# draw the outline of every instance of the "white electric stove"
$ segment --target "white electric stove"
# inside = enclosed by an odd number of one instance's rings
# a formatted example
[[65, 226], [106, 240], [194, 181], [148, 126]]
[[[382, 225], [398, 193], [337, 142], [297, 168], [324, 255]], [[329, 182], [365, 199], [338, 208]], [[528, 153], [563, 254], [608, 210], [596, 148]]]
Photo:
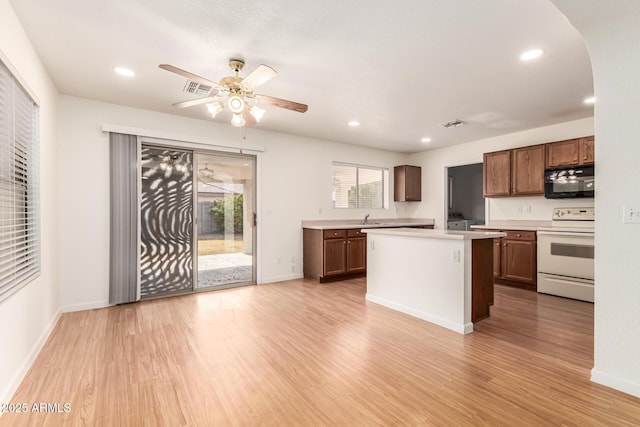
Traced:
[[595, 254], [594, 239], [594, 208], [557, 208], [553, 211], [551, 227], [545, 228], [539, 228], [537, 234], [537, 262], [538, 266], [537, 283], [538, 292], [591, 302], [594, 300], [594, 258]]

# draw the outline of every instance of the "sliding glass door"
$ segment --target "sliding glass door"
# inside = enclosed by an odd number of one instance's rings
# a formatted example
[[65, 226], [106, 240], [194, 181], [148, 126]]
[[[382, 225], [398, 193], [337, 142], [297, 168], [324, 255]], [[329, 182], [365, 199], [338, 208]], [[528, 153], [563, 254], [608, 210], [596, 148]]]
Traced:
[[140, 240], [140, 296], [146, 298], [256, 283], [255, 264], [255, 156], [190, 150], [143, 143], [141, 147]]
[[140, 297], [149, 297], [193, 291], [193, 152], [170, 148], [155, 147], [143, 144], [141, 150], [140, 245], [141, 243], [140, 270]]
[[228, 287], [255, 283], [255, 163], [255, 156], [205, 152], [196, 152], [197, 186], [195, 199], [197, 247], [197, 276], [196, 287], [200, 289]]

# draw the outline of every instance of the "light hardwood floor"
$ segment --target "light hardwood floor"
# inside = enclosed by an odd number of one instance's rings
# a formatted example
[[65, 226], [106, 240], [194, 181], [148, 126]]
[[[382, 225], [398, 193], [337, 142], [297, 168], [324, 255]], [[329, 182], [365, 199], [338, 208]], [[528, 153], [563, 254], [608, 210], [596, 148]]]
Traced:
[[522, 426], [527, 425], [640, 425], [640, 400], [589, 381], [593, 355], [593, 305], [497, 286], [490, 318], [476, 324], [476, 331], [465, 336], [365, 301], [365, 280], [354, 280], [325, 284], [302, 280], [210, 292], [63, 315], [35, 363], [13, 398], [14, 403], [52, 402], [71, 403], [71, 413], [4, 414], [0, 419], [0, 426], [29, 425], [147, 426], [314, 425], [456, 425]]

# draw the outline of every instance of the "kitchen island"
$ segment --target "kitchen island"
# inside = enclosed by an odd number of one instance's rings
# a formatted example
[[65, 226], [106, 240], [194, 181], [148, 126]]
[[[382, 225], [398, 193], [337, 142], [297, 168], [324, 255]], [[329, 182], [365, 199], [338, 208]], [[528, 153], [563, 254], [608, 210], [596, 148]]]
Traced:
[[367, 300], [408, 314], [463, 334], [473, 332], [473, 323], [489, 316], [489, 308], [493, 301], [493, 279], [492, 275], [493, 239], [505, 236], [503, 232], [481, 232], [398, 228], [394, 229], [362, 229], [367, 235]]

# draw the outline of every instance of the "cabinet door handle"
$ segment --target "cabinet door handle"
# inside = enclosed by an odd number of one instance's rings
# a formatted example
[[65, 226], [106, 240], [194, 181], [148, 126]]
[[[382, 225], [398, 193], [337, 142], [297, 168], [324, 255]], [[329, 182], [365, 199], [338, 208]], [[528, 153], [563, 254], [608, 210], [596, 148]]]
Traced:
[[521, 233], [520, 235], [519, 233], [515, 236], [520, 237], [521, 237]]

